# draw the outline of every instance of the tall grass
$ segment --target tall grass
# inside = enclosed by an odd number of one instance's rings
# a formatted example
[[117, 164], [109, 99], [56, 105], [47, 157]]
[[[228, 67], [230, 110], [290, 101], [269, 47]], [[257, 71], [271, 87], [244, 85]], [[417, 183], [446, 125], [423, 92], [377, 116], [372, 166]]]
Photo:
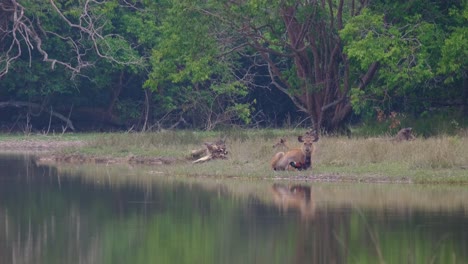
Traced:
[[425, 139], [417, 139], [413, 141], [403, 142], [397, 142], [390, 140], [390, 138], [347, 139], [341, 138], [323, 138], [317, 148], [316, 158], [320, 163], [339, 166], [360, 165], [386, 163], [397, 163], [405, 165], [411, 168], [450, 168], [464, 166], [468, 165], [468, 138], [456, 136], [444, 136]]

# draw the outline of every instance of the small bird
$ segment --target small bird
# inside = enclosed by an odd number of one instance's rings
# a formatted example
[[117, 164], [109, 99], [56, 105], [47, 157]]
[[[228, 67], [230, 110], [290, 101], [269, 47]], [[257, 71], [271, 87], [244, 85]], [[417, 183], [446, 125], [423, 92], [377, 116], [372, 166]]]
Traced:
[[303, 164], [300, 162], [291, 161], [290, 164], [290, 166], [296, 169], [300, 170], [304, 169], [304, 165], [306, 164]]

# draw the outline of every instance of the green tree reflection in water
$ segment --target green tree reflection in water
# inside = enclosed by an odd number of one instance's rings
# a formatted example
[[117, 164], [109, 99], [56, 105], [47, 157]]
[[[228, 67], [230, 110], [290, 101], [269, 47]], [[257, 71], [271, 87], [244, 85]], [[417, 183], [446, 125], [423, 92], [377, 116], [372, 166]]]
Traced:
[[[283, 197], [274, 196], [270, 182], [261, 183], [251, 190], [253, 182], [218, 182], [207, 179], [196, 181], [151, 176], [123, 170], [85, 173], [79, 172], [64, 172], [36, 165], [27, 157], [1, 156], [0, 163], [0, 263], [388, 263], [468, 263], [467, 190], [460, 187], [423, 188], [416, 186], [322, 184], [304, 185], [311, 193], [305, 196], [286, 184], [280, 185]], [[430, 203], [420, 201], [428, 198], [434, 200]], [[125, 183], [117, 182], [120, 176]]]

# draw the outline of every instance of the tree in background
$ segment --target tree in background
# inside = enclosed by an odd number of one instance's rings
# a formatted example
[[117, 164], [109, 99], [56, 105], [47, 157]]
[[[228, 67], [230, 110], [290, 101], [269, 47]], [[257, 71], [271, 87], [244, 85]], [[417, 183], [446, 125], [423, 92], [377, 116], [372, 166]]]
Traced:
[[288, 96], [298, 110], [307, 113], [316, 129], [331, 131], [341, 130], [351, 113], [375, 115], [375, 109], [385, 109], [389, 113], [408, 113], [413, 115], [428, 114], [435, 107], [466, 106], [466, 27], [466, 5], [459, 1], [441, 1], [431, 2], [424, 0], [407, 2], [403, 1], [281, 1], [273, 3], [261, 0], [219, 2], [201, 12], [212, 16], [231, 30], [231, 47], [251, 60], [257, 68], [256, 73], [263, 67], [271, 79], [264, 86], [276, 88]]
[[420, 0], [416, 1], [376, 1], [359, 15], [350, 19], [340, 34], [344, 41], [344, 50], [354, 67], [351, 75], [359, 75], [366, 71], [370, 65], [378, 63], [380, 68], [373, 82], [364, 89], [357, 86], [351, 89], [351, 100], [355, 112], [368, 116], [375, 115], [375, 109], [381, 111], [407, 113], [416, 116], [423, 116], [429, 114], [430, 109], [450, 109], [454, 107], [466, 107], [467, 93], [466, 81], [467, 69], [467, 43], [466, 38], [467, 4], [460, 1], [433, 1]]
[[[267, 108], [264, 103], [286, 99], [297, 110], [309, 117], [313, 126], [324, 131], [336, 131], [345, 127], [351, 114], [366, 117], [375, 115], [375, 109], [419, 116], [431, 116], [434, 109], [468, 109], [466, 22], [467, 4], [462, 1], [377, 1], [333, 0], [325, 1], [285, 0], [274, 2], [264, 0], [228, 1], [210, 1], [92, 0], [66, 1], [0, 0], [0, 107], [15, 106], [27, 110], [13, 115], [2, 110], [0, 119], [27, 120], [32, 116], [48, 113], [66, 122], [86, 122], [94, 124], [90, 128], [147, 130], [180, 127], [210, 129], [227, 125], [250, 125], [254, 114], [263, 113], [268, 121], [276, 118], [278, 105]], [[262, 102], [261, 109], [254, 109], [256, 99]]]
[[[0, 9], [2, 15], [0, 19], [1, 37], [0, 77], [5, 75], [16, 60], [27, 58], [31, 61], [36, 57], [40, 57], [44, 61], [50, 63], [52, 68], [60, 65], [70, 70], [75, 74], [80, 74], [82, 69], [94, 66], [95, 59], [89, 59], [95, 56], [120, 64], [141, 64], [140, 58], [134, 54], [126, 40], [109, 30], [105, 15], [109, 15], [113, 5], [117, 5], [117, 1], [110, 1], [103, 3], [92, 0], [77, 2], [56, 2], [52, 0], [48, 1], [32, 1], [28, 0], [19, 2], [15, 0], [1, 0]], [[59, 53], [55, 51], [56, 44], [66, 48]]]
[[[342, 128], [346, 119], [351, 113], [351, 105], [348, 94], [353, 82], [349, 73], [350, 67], [347, 56], [343, 52], [343, 45], [338, 33], [344, 26], [344, 22], [349, 18], [360, 14], [361, 10], [367, 5], [367, 1], [278, 1], [273, 3], [262, 0], [251, 0], [249, 1], [224, 1], [217, 9], [204, 12], [211, 14], [233, 31], [237, 41], [244, 44], [237, 47], [245, 48], [244, 52], [249, 53], [254, 64], [258, 67], [266, 68], [270, 79], [268, 86], [280, 90], [290, 98], [298, 110], [307, 113], [316, 129], [322, 129], [328, 131], [334, 131]], [[377, 63], [369, 65], [367, 70], [360, 78], [359, 88], [364, 88], [372, 79], [378, 67]]]
[[[230, 56], [219, 56], [216, 45], [218, 38], [227, 36], [213, 21], [195, 11], [197, 5], [186, 2], [120, 1], [116, 0], [102, 1], [89, 0], [81, 1], [29, 1], [1, 0], [0, 8], [3, 14], [0, 19], [2, 30], [0, 65], [0, 76], [2, 84], [2, 101], [6, 101], [0, 107], [13, 106], [28, 106], [28, 117], [32, 106], [39, 113], [51, 109], [69, 114], [74, 121], [93, 128], [105, 127], [130, 128], [145, 130], [152, 128], [181, 127], [212, 129], [220, 124], [239, 123], [250, 123], [251, 104], [245, 100], [248, 90], [242, 78], [246, 76], [242, 70], [236, 70], [237, 58]], [[24, 102], [20, 104], [11, 104], [11, 100]], [[145, 89], [141, 88], [146, 80]]]
[[240, 124], [246, 124], [250, 123], [251, 103], [243, 100], [247, 93], [249, 79], [248, 72], [239, 67], [239, 55], [234, 53], [223, 53], [226, 46], [221, 42], [230, 37], [225, 27], [202, 12], [204, 4], [191, 1], [160, 1], [159, 14], [162, 19], [158, 29], [157, 43], [153, 49], [151, 59], [152, 70], [145, 84], [145, 88], [152, 90], [157, 127], [168, 122], [177, 125], [182, 125], [210, 130], [219, 125]]
[[446, 29], [444, 30], [447, 34], [441, 49], [441, 58], [438, 63], [437, 73], [445, 76], [446, 77], [444, 81], [447, 84], [462, 87], [461, 92], [462, 94], [461, 99], [462, 113], [464, 116], [468, 116], [468, 42], [467, 38], [468, 34], [468, 27], [466, 26], [468, 22], [468, 4], [465, 0], [458, 5], [449, 6], [449, 19], [452, 21], [446, 25]]
[[[95, 88], [97, 92], [104, 82], [110, 84], [111, 72], [126, 68], [130, 71], [137, 71], [142, 68], [144, 61], [141, 56], [133, 50], [130, 43], [116, 32], [116, 27], [108, 22], [116, 18], [118, 8], [133, 9], [131, 5], [122, 6], [116, 1], [97, 2], [92, 0], [80, 1], [32, 1], [0, 0], [0, 78], [2, 89], [0, 93], [2, 103], [1, 107], [14, 106], [27, 108], [27, 117], [31, 114], [38, 115], [42, 112], [54, 113], [60, 110], [70, 116], [74, 106], [79, 106], [80, 102], [91, 101], [96, 97], [81, 98], [82, 94], [87, 94], [88, 88]], [[70, 120], [61, 115], [65, 119], [71, 124]]]

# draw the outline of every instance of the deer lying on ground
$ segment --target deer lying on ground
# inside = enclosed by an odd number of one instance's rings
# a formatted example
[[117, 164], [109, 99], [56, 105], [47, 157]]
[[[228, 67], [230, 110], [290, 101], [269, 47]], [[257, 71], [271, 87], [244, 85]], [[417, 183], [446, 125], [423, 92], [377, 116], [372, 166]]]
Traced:
[[[279, 152], [274, 155], [271, 161], [271, 167], [275, 170], [289, 170], [296, 169], [303, 170], [308, 169], [311, 165], [311, 158], [313, 150], [313, 142], [317, 142], [319, 138], [317, 135], [309, 131], [303, 136], [299, 136], [297, 140], [303, 144], [301, 148], [290, 149], [285, 152]], [[279, 142], [286, 146], [283, 139]]]
[[412, 133], [412, 128], [410, 127], [405, 128], [401, 129], [393, 139], [393, 141], [401, 142], [402, 141], [410, 141], [415, 139], [414, 135]]
[[[273, 148], [277, 150], [286, 151], [290, 150], [291, 149], [288, 145], [285, 138], [280, 138], [279, 142], [273, 145]], [[301, 162], [297, 162], [291, 161], [289, 164], [291, 167], [296, 169], [301, 170], [305, 169], [305, 168]]]

